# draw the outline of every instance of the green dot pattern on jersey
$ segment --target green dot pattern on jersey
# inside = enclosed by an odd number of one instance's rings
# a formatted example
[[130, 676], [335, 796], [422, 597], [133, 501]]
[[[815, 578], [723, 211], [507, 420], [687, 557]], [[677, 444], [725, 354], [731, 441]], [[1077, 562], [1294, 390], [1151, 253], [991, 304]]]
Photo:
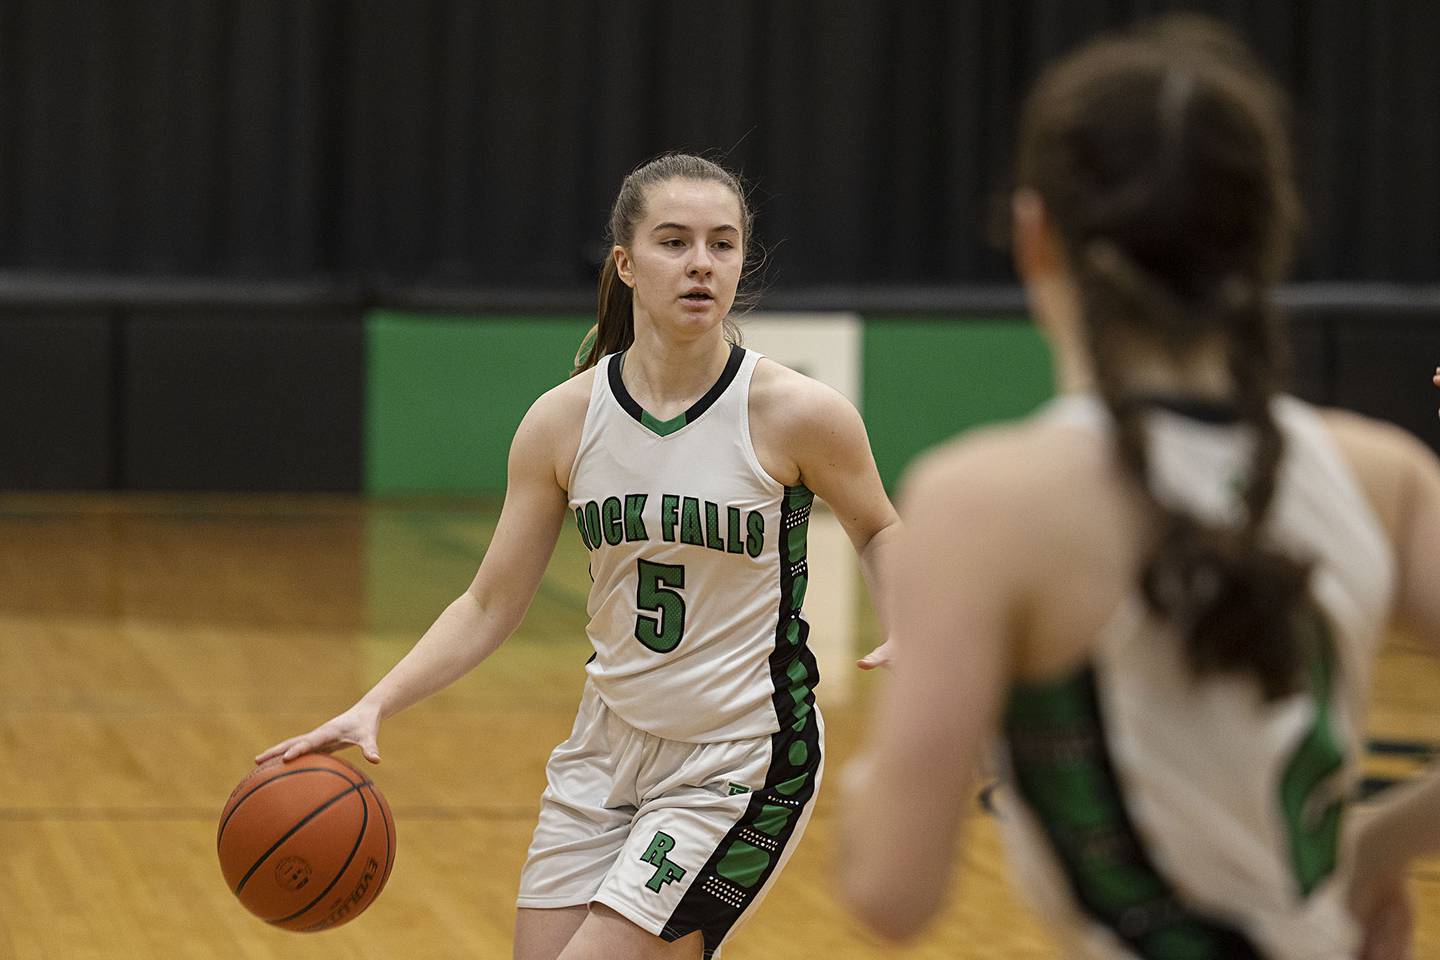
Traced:
[[697, 929], [704, 932], [706, 956], [713, 952], [774, 873], [813, 799], [822, 761], [819, 722], [814, 706], [819, 674], [807, 643], [809, 627], [800, 613], [808, 584], [807, 532], [814, 495], [803, 486], [786, 487], [781, 497], [777, 551], [779, 589], [773, 647], [769, 662], [778, 730], [770, 738], [771, 761], [762, 787], [750, 793], [730, 795], [744, 797], [745, 808], [692, 883], [663, 928], [667, 937], [680, 936]]

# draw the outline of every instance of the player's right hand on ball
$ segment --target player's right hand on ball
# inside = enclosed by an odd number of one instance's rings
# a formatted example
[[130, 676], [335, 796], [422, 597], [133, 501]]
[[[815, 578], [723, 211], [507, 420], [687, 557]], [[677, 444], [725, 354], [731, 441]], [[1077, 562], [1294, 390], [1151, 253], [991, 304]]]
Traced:
[[287, 762], [306, 753], [317, 752], [330, 753], [347, 746], [357, 746], [366, 760], [372, 763], [379, 763], [378, 734], [380, 719], [378, 710], [358, 704], [307, 733], [277, 743], [256, 756], [256, 764], [278, 757]]

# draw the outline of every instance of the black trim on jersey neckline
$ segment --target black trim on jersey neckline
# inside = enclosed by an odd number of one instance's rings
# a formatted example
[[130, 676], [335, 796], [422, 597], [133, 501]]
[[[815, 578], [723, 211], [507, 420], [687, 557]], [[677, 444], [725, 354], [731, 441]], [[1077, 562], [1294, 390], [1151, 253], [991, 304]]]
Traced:
[[1227, 400], [1191, 394], [1175, 393], [1142, 393], [1126, 398], [1125, 405], [1140, 410], [1161, 409], [1190, 420], [1215, 425], [1228, 425], [1238, 423], [1242, 419], [1238, 406]]
[[608, 379], [612, 394], [623, 409], [638, 422], [660, 435], [664, 436], [696, 420], [714, 404], [736, 378], [746, 352], [743, 347], [732, 343], [730, 353], [725, 367], [717, 380], [705, 394], [680, 415], [668, 421], [661, 421], [642, 408], [625, 387], [622, 376], [624, 357], [628, 351], [623, 351], [614, 357], [608, 365]]

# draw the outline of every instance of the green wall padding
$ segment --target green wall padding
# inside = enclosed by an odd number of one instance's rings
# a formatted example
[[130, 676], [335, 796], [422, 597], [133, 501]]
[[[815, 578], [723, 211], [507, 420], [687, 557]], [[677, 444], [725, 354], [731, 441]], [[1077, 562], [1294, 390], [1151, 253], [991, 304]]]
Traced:
[[382, 494], [410, 492], [493, 493], [503, 492], [509, 444], [523, 415], [538, 396], [567, 377], [578, 345], [593, 320], [587, 317], [452, 317], [377, 311], [366, 316], [367, 364], [365, 488], [367, 492]]
[[[379, 494], [416, 492], [498, 494], [504, 491], [506, 458], [515, 428], [534, 399], [568, 375], [572, 356], [592, 320], [587, 317], [449, 317], [378, 311], [367, 316], [366, 491]], [[921, 318], [874, 316], [866, 318], [863, 335], [863, 411], [882, 478], [892, 491], [905, 466], [921, 450], [972, 426], [1026, 415], [1053, 393], [1048, 353], [1038, 332], [1024, 319]]]
[[1048, 351], [1039, 332], [1025, 319], [922, 319], [870, 316], [865, 318], [863, 361], [863, 414], [882, 479], [892, 491], [904, 468], [921, 450], [973, 426], [1025, 416], [1054, 394]]

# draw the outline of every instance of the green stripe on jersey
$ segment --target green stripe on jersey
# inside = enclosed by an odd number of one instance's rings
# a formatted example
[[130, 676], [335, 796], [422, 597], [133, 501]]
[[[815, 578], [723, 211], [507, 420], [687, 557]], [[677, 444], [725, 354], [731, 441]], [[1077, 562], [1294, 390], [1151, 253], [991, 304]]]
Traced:
[[1036, 815], [1065, 874], [1077, 905], [1097, 923], [1107, 928], [1140, 957], [1195, 960], [1258, 960], [1260, 955], [1241, 933], [1184, 905], [1152, 859], [1126, 808], [1123, 791], [1110, 758], [1094, 669], [1090, 666], [1057, 681], [1019, 685], [1013, 690], [1004, 717], [1004, 731], [1017, 792]]
[[641, 410], [641, 423], [646, 427], [659, 436], [668, 436], [687, 424], [687, 416], [684, 412], [668, 420], [662, 421], [656, 418], [647, 411]]
[[813, 799], [822, 761], [818, 716], [814, 709], [814, 687], [820, 681], [814, 658], [804, 643], [809, 630], [800, 611], [807, 575], [805, 538], [814, 494], [802, 486], [786, 487], [780, 499], [780, 528], [777, 555], [779, 587], [774, 648], [769, 659], [773, 698], [779, 729], [770, 739], [771, 757], [763, 787], [751, 794], [745, 812], [723, 838], [662, 929], [662, 938], [672, 941], [697, 929], [704, 931], [704, 955], [709, 958], [773, 872]]

